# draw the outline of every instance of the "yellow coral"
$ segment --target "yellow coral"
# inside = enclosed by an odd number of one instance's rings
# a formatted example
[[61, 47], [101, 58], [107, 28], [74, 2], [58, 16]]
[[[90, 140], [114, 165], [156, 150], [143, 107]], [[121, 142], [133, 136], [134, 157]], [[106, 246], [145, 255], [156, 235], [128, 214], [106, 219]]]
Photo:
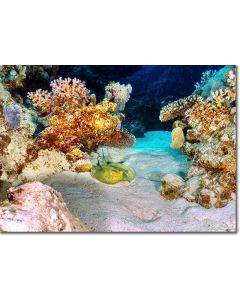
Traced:
[[183, 145], [185, 140], [183, 131], [181, 127], [177, 127], [172, 130], [172, 139], [171, 148], [181, 148]]

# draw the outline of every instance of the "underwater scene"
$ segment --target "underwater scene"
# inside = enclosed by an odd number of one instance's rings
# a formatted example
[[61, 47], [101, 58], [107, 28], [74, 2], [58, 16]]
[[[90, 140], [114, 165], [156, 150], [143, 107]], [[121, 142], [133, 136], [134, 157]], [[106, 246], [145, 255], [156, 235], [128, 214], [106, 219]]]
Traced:
[[232, 65], [60, 65], [0, 65], [0, 232], [221, 232], [236, 232], [236, 94], [237, 68]]

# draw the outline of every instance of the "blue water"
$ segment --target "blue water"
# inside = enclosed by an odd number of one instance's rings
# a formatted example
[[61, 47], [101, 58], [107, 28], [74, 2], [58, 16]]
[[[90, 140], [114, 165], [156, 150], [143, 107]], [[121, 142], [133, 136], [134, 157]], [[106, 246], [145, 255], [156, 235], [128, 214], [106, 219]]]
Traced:
[[173, 149], [170, 147], [171, 141], [171, 132], [169, 131], [148, 131], [150, 132], [146, 132], [144, 137], [142, 138], [137, 138], [133, 148], [137, 150], [155, 151], [162, 152], [167, 152], [173, 154], [180, 154], [180, 151], [177, 149]]

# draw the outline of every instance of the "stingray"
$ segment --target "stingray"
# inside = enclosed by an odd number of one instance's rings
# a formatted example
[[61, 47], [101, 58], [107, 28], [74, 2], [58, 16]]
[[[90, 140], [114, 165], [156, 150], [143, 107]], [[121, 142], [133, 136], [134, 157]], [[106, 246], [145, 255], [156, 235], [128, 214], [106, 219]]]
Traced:
[[97, 165], [93, 165], [92, 168], [91, 175], [98, 180], [104, 183], [109, 184], [114, 184], [122, 181], [126, 181], [130, 182], [135, 178], [135, 174], [133, 170], [127, 166], [122, 163], [117, 163], [111, 162], [106, 160], [104, 153], [102, 153], [102, 157], [98, 156], [98, 160]]

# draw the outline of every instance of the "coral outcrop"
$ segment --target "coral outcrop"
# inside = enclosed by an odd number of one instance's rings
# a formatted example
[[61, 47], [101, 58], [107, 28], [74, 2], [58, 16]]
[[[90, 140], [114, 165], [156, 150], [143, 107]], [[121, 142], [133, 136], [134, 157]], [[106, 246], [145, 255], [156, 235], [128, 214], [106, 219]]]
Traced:
[[113, 144], [117, 142], [127, 145], [133, 144], [134, 140], [133, 136], [121, 130], [121, 122], [125, 115], [117, 112], [123, 108], [123, 104], [128, 100], [130, 87], [124, 88], [118, 83], [114, 84], [119, 88], [109, 99], [106, 98], [97, 104], [95, 96], [90, 94], [90, 91], [86, 88], [85, 83], [77, 79], [64, 79], [60, 78], [51, 83], [52, 91], [50, 92], [38, 90], [34, 93], [29, 93], [28, 96], [38, 111], [41, 116], [48, 116], [48, 120], [49, 126], [39, 135], [34, 143], [28, 150], [30, 157], [36, 159], [39, 149], [57, 150], [63, 152], [72, 166], [77, 160], [86, 159], [86, 154], [96, 150], [100, 144]]
[[160, 188], [160, 194], [167, 200], [172, 200], [176, 198], [180, 197], [180, 188], [184, 186], [185, 184], [183, 179], [179, 176], [175, 174], [168, 174], [164, 176], [161, 181], [162, 184]]
[[214, 207], [223, 207], [233, 198], [236, 191], [236, 102], [236, 68], [231, 66], [227, 66], [217, 72], [211, 72], [212, 77], [207, 74], [202, 78], [201, 83], [196, 85], [196, 89], [192, 96], [185, 99], [192, 99], [187, 101], [185, 106], [181, 101], [174, 102], [162, 109], [160, 113], [160, 119], [163, 121], [171, 119], [179, 116], [183, 116], [183, 120], [186, 125], [186, 130], [185, 141], [181, 146], [181, 151], [193, 160], [193, 164], [188, 173], [185, 183], [174, 197], [184, 196], [188, 201], [193, 201], [198, 203], [207, 208]]
[[121, 129], [121, 123], [125, 116], [121, 113], [124, 108], [124, 104], [130, 99], [131, 85], [122, 85], [118, 83], [111, 83], [106, 89], [108, 97], [98, 103], [95, 95], [90, 93], [84, 82], [75, 78], [57, 79], [50, 82], [51, 92], [39, 89], [35, 92], [30, 92], [27, 99], [17, 93], [17, 89], [25, 87], [27, 78], [45, 70], [52, 70], [52, 66], [35, 66], [1, 66], [0, 71], [0, 149], [1, 154], [0, 161], [0, 180], [10, 182], [14, 185], [34, 180], [36, 176], [42, 180], [48, 176], [67, 170], [71, 170], [75, 172], [90, 172], [92, 167], [87, 153], [97, 150], [99, 145], [108, 145], [116, 147], [129, 147], [135, 142], [135, 137], [126, 130]]
[[4, 204], [0, 208], [0, 231], [5, 232], [85, 232], [87, 229], [82, 222], [71, 214], [60, 194], [50, 187], [39, 182], [35, 182], [31, 183], [27, 183], [21, 186], [14, 188], [10, 188], [7, 194], [7, 199]]

